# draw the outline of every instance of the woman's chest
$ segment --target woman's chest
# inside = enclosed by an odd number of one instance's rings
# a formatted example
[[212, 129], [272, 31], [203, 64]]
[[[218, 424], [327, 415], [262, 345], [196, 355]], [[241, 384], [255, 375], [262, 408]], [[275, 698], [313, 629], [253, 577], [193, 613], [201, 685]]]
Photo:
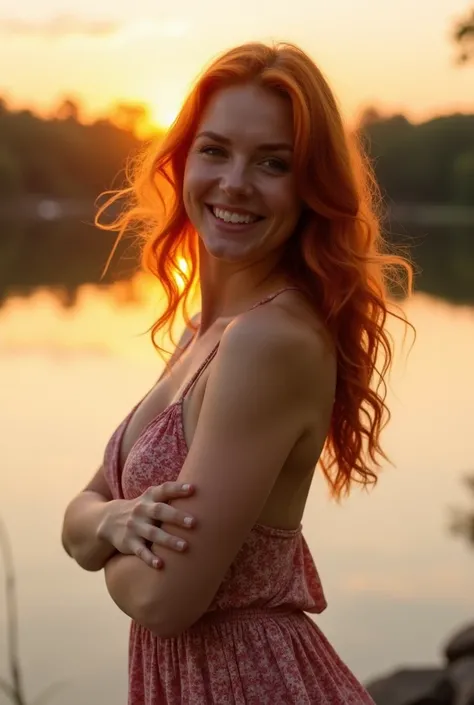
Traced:
[[208, 357], [214, 346], [206, 341], [203, 343], [199, 342], [177, 359], [169, 370], [164, 372], [158, 382], [135, 408], [129, 418], [122, 436], [119, 450], [120, 456], [120, 466], [124, 467], [130, 452], [146, 430], [157, 421], [166, 410], [179, 402], [182, 402], [185, 433], [190, 445], [196, 427], [209, 374], [209, 370], [206, 364]]
[[121, 492], [126, 499], [131, 499], [139, 496], [152, 486], [156, 486], [169, 481], [176, 481], [187, 456], [187, 446], [179, 419], [181, 412], [180, 405], [174, 404], [168, 408], [142, 432], [130, 450], [121, 474]]
[[138, 497], [150, 486], [176, 480], [183, 465], [196, 430], [204, 396], [206, 377], [205, 372], [184, 397], [178, 390], [181, 385], [175, 380], [175, 385], [161, 384], [148, 395], [132, 414], [123, 432], [122, 439], [117, 450], [119, 467], [122, 468], [121, 475], [122, 492], [126, 498]]
[[144, 433], [147, 428], [173, 403], [173, 391], [169, 379], [157, 384], [133, 410], [123, 431], [119, 447], [119, 456], [118, 460], [121, 468], [124, 468], [130, 453], [139, 439]]

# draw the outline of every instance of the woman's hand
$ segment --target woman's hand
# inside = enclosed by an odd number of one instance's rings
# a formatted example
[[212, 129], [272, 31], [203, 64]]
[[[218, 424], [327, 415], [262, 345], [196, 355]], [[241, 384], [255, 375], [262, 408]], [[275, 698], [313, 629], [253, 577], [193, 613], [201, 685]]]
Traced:
[[160, 558], [153, 554], [149, 546], [154, 543], [181, 552], [187, 548], [187, 544], [181, 539], [168, 534], [160, 528], [159, 523], [166, 522], [187, 528], [192, 528], [196, 523], [194, 517], [173, 508], [166, 502], [179, 497], [190, 496], [194, 491], [194, 486], [173, 482], [166, 482], [161, 485], [148, 488], [139, 498], [131, 500], [111, 500], [108, 504], [107, 512], [98, 530], [99, 537], [106, 540], [115, 547], [118, 552], [128, 555], [135, 555], [145, 562], [148, 566], [155, 568], [161, 568], [163, 564]]

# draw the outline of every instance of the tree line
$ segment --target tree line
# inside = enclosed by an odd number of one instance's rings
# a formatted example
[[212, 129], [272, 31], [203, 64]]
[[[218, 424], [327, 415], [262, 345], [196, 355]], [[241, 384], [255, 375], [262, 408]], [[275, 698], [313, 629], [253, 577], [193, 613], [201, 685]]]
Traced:
[[369, 108], [364, 113], [361, 120], [360, 129], [363, 141], [371, 158], [377, 179], [385, 196], [389, 199], [401, 203], [419, 203], [469, 205], [474, 205], [474, 114], [457, 114], [436, 117], [420, 124], [414, 124], [403, 115], [381, 116], [375, 108]]
[[81, 121], [79, 107], [74, 101], [65, 99], [52, 117], [44, 118], [29, 110], [12, 110], [4, 100], [0, 99], [0, 200], [33, 195], [53, 198], [94, 199], [104, 190], [108, 189], [123, 169], [127, 158], [140, 147], [140, 141], [135, 135], [134, 129], [139, 118], [139, 110], [132, 106], [118, 106], [115, 114], [88, 124]]
[[[104, 190], [119, 182], [126, 162], [144, 143], [136, 135], [136, 124], [143, 119], [144, 107], [119, 105], [114, 115], [88, 124], [81, 121], [79, 108], [73, 101], [65, 100], [52, 117], [44, 118], [29, 110], [12, 110], [5, 101], [0, 99], [0, 201], [34, 195], [50, 198], [94, 199]], [[363, 114], [358, 127], [363, 142], [373, 162], [376, 175], [385, 197], [395, 203], [422, 203], [472, 205], [474, 201], [474, 114], [457, 114], [435, 118], [416, 125], [403, 115], [382, 116], [375, 108], [368, 108]]]

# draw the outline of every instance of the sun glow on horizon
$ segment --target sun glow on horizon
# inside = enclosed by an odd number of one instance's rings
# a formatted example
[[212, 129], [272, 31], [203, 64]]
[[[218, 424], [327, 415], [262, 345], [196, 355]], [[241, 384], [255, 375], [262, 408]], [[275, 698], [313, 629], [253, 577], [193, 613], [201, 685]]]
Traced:
[[173, 123], [178, 115], [181, 108], [182, 100], [177, 99], [175, 100], [169, 100], [164, 103], [164, 101], [148, 102], [149, 112], [149, 122], [152, 127], [162, 131], [168, 129]]

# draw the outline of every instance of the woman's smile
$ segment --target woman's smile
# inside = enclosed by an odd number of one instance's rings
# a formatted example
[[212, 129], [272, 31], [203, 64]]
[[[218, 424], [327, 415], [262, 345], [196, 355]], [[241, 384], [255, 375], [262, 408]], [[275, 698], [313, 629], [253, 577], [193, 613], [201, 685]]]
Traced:
[[218, 205], [214, 205], [206, 204], [205, 208], [209, 214], [211, 223], [218, 230], [225, 233], [242, 233], [254, 231], [255, 226], [260, 225], [265, 218], [245, 209]]

